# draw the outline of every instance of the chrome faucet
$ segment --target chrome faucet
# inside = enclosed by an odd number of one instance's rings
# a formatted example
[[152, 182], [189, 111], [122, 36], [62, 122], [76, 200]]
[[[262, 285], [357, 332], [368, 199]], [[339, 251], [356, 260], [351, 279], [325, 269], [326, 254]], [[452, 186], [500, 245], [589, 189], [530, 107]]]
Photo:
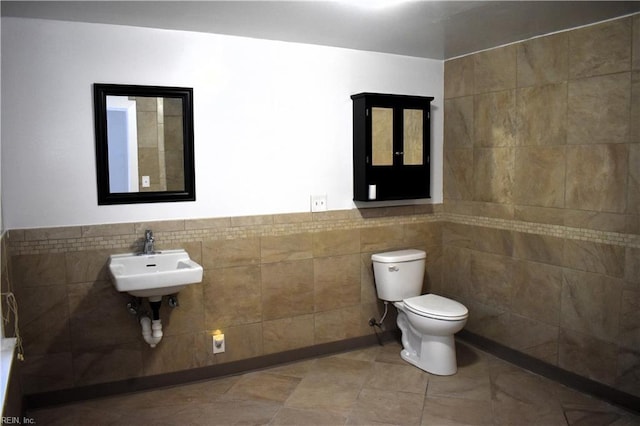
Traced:
[[145, 233], [145, 238], [143, 252], [142, 254], [146, 255], [155, 253], [154, 246], [154, 241], [153, 232], [150, 230], [146, 230]]

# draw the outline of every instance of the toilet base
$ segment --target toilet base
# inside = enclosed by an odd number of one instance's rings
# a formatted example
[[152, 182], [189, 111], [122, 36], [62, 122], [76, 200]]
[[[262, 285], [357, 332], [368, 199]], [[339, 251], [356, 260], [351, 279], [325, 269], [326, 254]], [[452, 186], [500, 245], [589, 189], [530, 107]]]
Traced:
[[423, 336], [420, 349], [420, 355], [415, 351], [403, 349], [400, 354], [402, 359], [411, 364], [431, 374], [444, 376], [453, 375], [457, 372], [457, 362], [455, 350], [455, 341], [453, 336]]
[[463, 328], [466, 320], [453, 322], [434, 320], [424, 320], [421, 325], [424, 329], [429, 329], [434, 333], [441, 333], [438, 335], [418, 332], [411, 323], [402, 305], [395, 303], [398, 310], [397, 324], [402, 333], [402, 344], [403, 348], [400, 354], [403, 360], [431, 374], [446, 376], [455, 374], [457, 370], [457, 360], [456, 355], [454, 333]]

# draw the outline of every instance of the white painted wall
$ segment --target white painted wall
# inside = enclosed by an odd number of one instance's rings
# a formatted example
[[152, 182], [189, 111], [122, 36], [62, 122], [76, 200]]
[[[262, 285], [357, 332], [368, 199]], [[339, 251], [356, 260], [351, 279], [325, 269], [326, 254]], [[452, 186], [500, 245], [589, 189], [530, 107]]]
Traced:
[[[209, 34], [117, 26], [11, 18], [2, 18], [2, 191], [5, 229], [9, 229], [191, 218], [235, 216], [310, 211], [310, 194], [327, 194], [329, 210], [352, 209], [352, 107], [350, 95], [362, 91], [435, 96], [432, 108], [432, 202], [442, 202], [443, 61], [334, 48]], [[97, 206], [92, 91], [94, 82], [106, 83], [185, 86], [194, 88], [196, 175], [196, 202], [108, 206]]]

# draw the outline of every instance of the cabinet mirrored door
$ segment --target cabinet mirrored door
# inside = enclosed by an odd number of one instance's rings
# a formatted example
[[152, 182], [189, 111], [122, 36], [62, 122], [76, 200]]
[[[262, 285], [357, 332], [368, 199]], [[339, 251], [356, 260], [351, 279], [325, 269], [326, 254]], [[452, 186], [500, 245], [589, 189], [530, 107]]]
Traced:
[[394, 150], [393, 141], [393, 108], [372, 107], [372, 166], [392, 166]]
[[402, 165], [423, 165], [423, 149], [424, 145], [423, 136], [423, 110], [413, 109], [403, 109], [403, 129], [404, 135], [403, 140], [404, 142], [402, 160], [403, 160]]

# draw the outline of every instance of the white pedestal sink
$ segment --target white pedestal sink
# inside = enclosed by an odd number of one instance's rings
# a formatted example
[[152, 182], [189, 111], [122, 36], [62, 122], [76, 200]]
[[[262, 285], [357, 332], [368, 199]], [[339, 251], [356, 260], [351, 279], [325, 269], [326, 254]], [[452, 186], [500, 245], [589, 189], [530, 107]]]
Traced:
[[152, 254], [137, 254], [133, 253], [112, 255], [110, 256], [108, 268], [114, 285], [119, 292], [126, 292], [137, 297], [146, 297], [153, 301], [159, 300], [165, 295], [175, 294], [188, 285], [202, 282], [203, 268], [191, 259], [185, 250], [179, 249], [177, 250], [165, 250]]

